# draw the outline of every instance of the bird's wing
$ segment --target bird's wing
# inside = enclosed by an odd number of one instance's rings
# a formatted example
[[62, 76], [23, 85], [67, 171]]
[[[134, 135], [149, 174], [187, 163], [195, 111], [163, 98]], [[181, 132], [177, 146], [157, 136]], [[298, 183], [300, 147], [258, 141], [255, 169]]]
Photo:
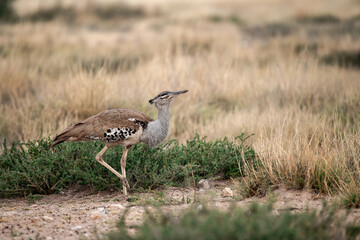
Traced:
[[112, 109], [110, 110], [106, 110], [88, 118], [75, 124], [66, 129], [55, 138], [53, 144], [50, 146], [53, 146], [69, 139], [77, 141], [86, 140], [105, 140], [106, 134], [113, 131], [113, 129], [127, 129], [127, 131], [138, 131], [141, 126], [144, 130], [146, 128], [148, 123], [155, 120], [140, 112], [135, 110], [125, 109]]

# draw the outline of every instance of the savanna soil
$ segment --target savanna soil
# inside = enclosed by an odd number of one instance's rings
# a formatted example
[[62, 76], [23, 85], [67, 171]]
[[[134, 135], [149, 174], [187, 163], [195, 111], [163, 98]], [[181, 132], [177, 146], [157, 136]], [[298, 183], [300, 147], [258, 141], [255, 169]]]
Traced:
[[[155, 205], [160, 206], [163, 211], [178, 215], [191, 206], [194, 198], [206, 201], [209, 207], [225, 210], [233, 203], [244, 208], [254, 201], [262, 203], [268, 201], [269, 197], [259, 198], [255, 197], [244, 199], [237, 195], [235, 185], [230, 182], [212, 182], [210, 189], [197, 189], [195, 193], [192, 188], [168, 188], [162, 191], [147, 193], [131, 193], [127, 199], [120, 191], [99, 193], [95, 194], [90, 191], [79, 188], [75, 188], [59, 194], [48, 195], [35, 202], [28, 198], [0, 199], [0, 239], [27, 239], [31, 238], [56, 239], [78, 239], [82, 237], [98, 237], [105, 233], [116, 229], [116, 223], [126, 210], [126, 223], [130, 231], [136, 231], [130, 226], [135, 226], [141, 223], [143, 219], [145, 208], [155, 209]], [[277, 213], [286, 208], [296, 212], [302, 211], [308, 208], [315, 209], [321, 209], [323, 200], [334, 201], [335, 197], [324, 196], [305, 191], [287, 190], [281, 187], [269, 195], [276, 200], [274, 208]], [[225, 197], [221, 194], [225, 186], [233, 189], [234, 197]], [[360, 219], [360, 210], [351, 210], [350, 219]], [[197, 205], [204, 201], [197, 201]]]

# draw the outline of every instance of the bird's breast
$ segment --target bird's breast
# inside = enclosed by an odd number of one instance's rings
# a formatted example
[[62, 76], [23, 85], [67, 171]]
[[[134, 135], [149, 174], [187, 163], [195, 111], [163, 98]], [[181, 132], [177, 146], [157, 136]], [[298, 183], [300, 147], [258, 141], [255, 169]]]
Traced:
[[148, 124], [147, 128], [144, 130], [140, 138], [140, 141], [145, 143], [146, 144], [150, 147], [154, 147], [158, 145], [162, 142], [164, 141], [168, 134], [169, 128], [168, 124], [167, 126], [161, 124], [160, 125], [158, 121], [156, 121]]

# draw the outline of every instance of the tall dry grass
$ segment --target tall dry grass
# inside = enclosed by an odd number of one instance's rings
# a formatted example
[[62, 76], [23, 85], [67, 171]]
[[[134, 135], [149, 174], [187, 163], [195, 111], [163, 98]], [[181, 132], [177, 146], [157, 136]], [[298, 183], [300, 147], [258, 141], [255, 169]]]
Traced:
[[[176, 138], [183, 142], [193, 136], [196, 131], [202, 136], [214, 139], [226, 136], [234, 137], [243, 132], [255, 135], [250, 139], [265, 167], [261, 174], [255, 169], [249, 169], [249, 176], [256, 179], [263, 173], [271, 184], [283, 184], [292, 188], [311, 188], [320, 192], [329, 193], [340, 190], [345, 193], [360, 192], [357, 183], [360, 177], [359, 163], [360, 149], [359, 131], [360, 109], [360, 87], [359, 68], [324, 64], [324, 56], [341, 51], [356, 52], [360, 50], [358, 8], [352, 1], [330, 1], [326, 6], [316, 1], [311, 5], [287, 4], [277, 0], [272, 3], [279, 13], [275, 19], [270, 12], [265, 11], [268, 1], [257, 2], [245, 1], [241, 4], [229, 1], [225, 3], [203, 1], [204, 11], [198, 10], [196, 3], [145, 5], [141, 7], [146, 14], [135, 19], [102, 19], [84, 10], [76, 10], [79, 15], [70, 23], [59, 16], [50, 22], [25, 20], [17, 23], [0, 25], [0, 137], [25, 140], [52, 136], [70, 124], [103, 110], [111, 108], [134, 108], [156, 118], [156, 110], [146, 101], [163, 90], [190, 89], [189, 93], [174, 101], [171, 107], [171, 123], [170, 138]], [[339, 21], [320, 23], [311, 21], [313, 14], [331, 14]], [[299, 23], [296, 19], [300, 16], [309, 18], [310, 23]], [[251, 11], [242, 14], [243, 7], [248, 6]], [[281, 6], [286, 6], [287, 13], [280, 10]], [[251, 185], [250, 180], [245, 178], [245, 184]], [[262, 19], [257, 17], [260, 13], [265, 14]], [[352, 16], [344, 14], [348, 9]]]

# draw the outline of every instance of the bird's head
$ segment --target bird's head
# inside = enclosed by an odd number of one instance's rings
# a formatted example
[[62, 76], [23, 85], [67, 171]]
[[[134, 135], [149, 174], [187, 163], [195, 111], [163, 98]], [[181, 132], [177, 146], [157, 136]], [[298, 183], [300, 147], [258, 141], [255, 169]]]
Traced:
[[150, 105], [155, 103], [156, 106], [170, 104], [171, 101], [176, 97], [181, 94], [188, 92], [188, 90], [181, 90], [183, 91], [178, 91], [172, 92], [168, 91], [164, 91], [160, 93], [155, 97], [154, 98], [149, 100]]

